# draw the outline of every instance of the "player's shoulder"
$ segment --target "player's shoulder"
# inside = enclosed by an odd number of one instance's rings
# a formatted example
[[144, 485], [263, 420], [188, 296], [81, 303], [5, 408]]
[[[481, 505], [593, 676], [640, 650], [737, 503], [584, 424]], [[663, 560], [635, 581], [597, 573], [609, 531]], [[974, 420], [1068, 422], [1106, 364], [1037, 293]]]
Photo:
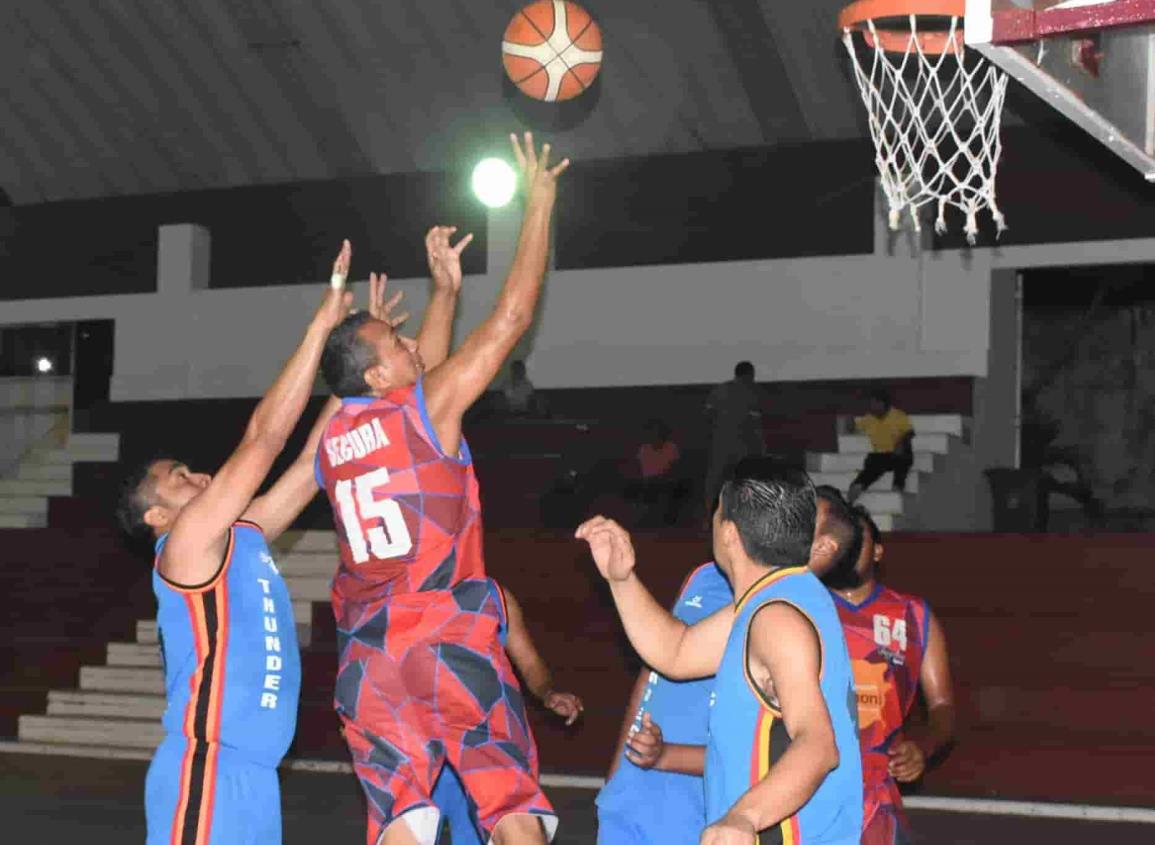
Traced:
[[929, 610], [929, 606], [925, 598], [914, 594], [906, 593], [894, 589], [886, 585], [882, 585], [878, 594], [878, 598], [889, 604], [896, 605], [900, 605], [906, 608], [912, 608], [921, 613], [924, 609]]
[[682, 619], [686, 615], [703, 618], [715, 612], [733, 601], [733, 593], [725, 576], [714, 562], [708, 562], [697, 567], [687, 575], [675, 601], [675, 615]]
[[695, 568], [686, 576], [679, 594], [680, 596], [695, 590], [722, 590], [726, 592], [730, 592], [729, 582], [715, 562], [711, 561], [702, 564]]

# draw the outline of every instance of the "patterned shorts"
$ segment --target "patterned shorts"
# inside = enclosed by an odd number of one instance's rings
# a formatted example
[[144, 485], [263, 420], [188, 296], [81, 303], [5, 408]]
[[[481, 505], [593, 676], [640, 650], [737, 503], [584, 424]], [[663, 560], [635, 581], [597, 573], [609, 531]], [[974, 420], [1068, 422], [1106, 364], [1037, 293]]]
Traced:
[[351, 629], [339, 631], [340, 659], [335, 698], [356, 773], [368, 798], [368, 844], [375, 845], [388, 824], [404, 814], [421, 843], [436, 842], [439, 815], [430, 796], [445, 761], [451, 762], [476, 806], [479, 825], [488, 834], [506, 814], [540, 815], [551, 837], [557, 820], [539, 785], [537, 754], [520, 689], [499, 638], [501, 607], [484, 581], [470, 581], [452, 590], [397, 596]]

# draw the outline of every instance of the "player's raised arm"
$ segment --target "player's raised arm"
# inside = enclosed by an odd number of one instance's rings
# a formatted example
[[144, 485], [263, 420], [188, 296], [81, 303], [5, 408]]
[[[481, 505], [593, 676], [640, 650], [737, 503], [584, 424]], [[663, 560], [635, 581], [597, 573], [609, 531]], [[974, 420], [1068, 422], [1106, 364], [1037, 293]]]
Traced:
[[456, 231], [456, 227], [433, 226], [426, 235], [425, 242], [428, 262], [433, 288], [417, 337], [418, 344], [426, 369], [432, 370], [444, 362], [448, 355], [451, 341], [453, 323], [462, 282], [461, 254], [473, 239], [473, 234], [464, 235], [455, 245], [450, 242]]
[[769, 773], [742, 796], [724, 817], [705, 830], [700, 840], [703, 845], [719, 845], [742, 840], [753, 842], [756, 833], [779, 823], [799, 810], [813, 795], [829, 772], [838, 766], [839, 758], [834, 731], [820, 685], [821, 644], [812, 624], [794, 607], [781, 602], [775, 602], [757, 612], [751, 624], [748, 643], [747, 670], [750, 676], [769, 675], [791, 743], [770, 768]]
[[666, 677], [677, 680], [707, 677], [717, 672], [733, 622], [734, 608], [728, 605], [693, 626], [686, 625], [658, 603], [634, 572], [636, 559], [629, 534], [617, 522], [598, 516], [584, 523], [577, 529], [576, 536], [587, 542], [600, 572], [607, 580], [628, 637], [644, 662]]
[[[244, 518], [262, 527], [266, 540], [270, 543], [286, 530], [319, 491], [315, 470], [315, 458], [320, 441], [328, 423], [341, 404], [340, 398], [331, 397], [323, 406], [298, 457], [265, 494], [255, 499], [244, 514]], [[368, 311], [373, 318], [388, 321], [395, 329], [408, 318], [408, 313], [393, 314], [404, 294], [399, 290], [390, 298], [386, 298], [387, 276], [370, 273], [370, 297]]]
[[553, 686], [552, 673], [538, 651], [528, 631], [520, 605], [512, 593], [499, 585], [505, 598], [507, 614], [508, 633], [506, 650], [513, 664], [521, 674], [529, 691], [541, 701], [545, 707], [565, 719], [565, 725], [572, 725], [580, 716], [584, 708], [581, 698], [571, 693], [556, 691]]
[[929, 620], [927, 648], [920, 671], [919, 683], [927, 706], [927, 726], [891, 749], [890, 773], [900, 783], [909, 783], [919, 779], [924, 772], [928, 761], [949, 746], [954, 737], [955, 707], [947, 646], [944, 632], [937, 618], [932, 613]]
[[344, 289], [343, 281], [348, 271], [351, 249], [346, 240], [334, 265], [334, 278], [341, 276], [342, 284], [331, 286], [309, 325], [300, 344], [252, 414], [241, 443], [202, 492], [181, 510], [172, 527], [159, 564], [160, 573], [177, 584], [190, 585], [203, 583], [219, 568], [230, 526], [244, 513], [297, 423], [312, 390], [323, 346], [330, 332], [348, 313], [351, 297]]
[[526, 133], [524, 147], [512, 136], [515, 153], [522, 172], [525, 194], [525, 209], [515, 257], [493, 311], [441, 365], [429, 371], [425, 381], [426, 406], [437, 437], [445, 451], [452, 453], [459, 447], [462, 416], [484, 391], [499, 371], [505, 359], [532, 324], [544, 277], [549, 249], [551, 219], [556, 196], [557, 177], [569, 166], [568, 158], [550, 167], [548, 143], [538, 154], [531, 133]]

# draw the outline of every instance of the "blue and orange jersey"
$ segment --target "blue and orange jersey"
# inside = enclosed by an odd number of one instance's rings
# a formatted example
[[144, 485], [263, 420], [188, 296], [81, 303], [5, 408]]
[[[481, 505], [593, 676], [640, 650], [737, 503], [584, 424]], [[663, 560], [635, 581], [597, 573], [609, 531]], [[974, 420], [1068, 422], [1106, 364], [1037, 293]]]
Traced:
[[[834, 599], [849, 648], [857, 693], [860, 738], [867, 789], [893, 785], [888, 772], [889, 750], [902, 740], [904, 723], [915, 699], [928, 640], [930, 611], [925, 599], [900, 593], [879, 584], [863, 602], [856, 605], [835, 594]], [[893, 801], [900, 804], [898, 789], [893, 788]]]
[[769, 698], [751, 679], [747, 660], [748, 634], [756, 613], [771, 604], [781, 602], [793, 606], [809, 619], [821, 644], [820, 687], [831, 719], [840, 760], [798, 812], [770, 829], [760, 832], [759, 843], [858, 845], [862, 829], [863, 786], [856, 723], [856, 705], [850, 660], [837, 611], [826, 588], [807, 568], [801, 567], [773, 570], [749, 588], [736, 605], [734, 622], [716, 678], [710, 708], [705, 781], [707, 819], [711, 824], [723, 817], [744, 793], [767, 776], [792, 742], [776, 700]]
[[380, 397], [347, 397], [323, 433], [316, 464], [318, 480], [328, 495], [334, 511], [341, 562], [333, 584], [334, 607], [340, 628], [356, 628], [355, 620], [342, 618], [347, 604], [358, 617], [378, 603], [403, 595], [449, 590], [463, 581], [485, 579], [479, 490], [468, 447], [463, 439], [458, 455], [444, 454], [426, 412], [422, 381]]
[[[158, 604], [157, 620], [164, 661], [167, 706], [162, 720], [166, 733], [191, 739], [184, 777], [196, 777], [196, 771], [212, 767], [219, 745], [236, 750], [243, 758], [260, 765], [277, 766], [287, 751], [295, 731], [301, 676], [300, 656], [290, 596], [258, 525], [239, 521], [230, 528], [226, 554], [217, 573], [205, 584], [189, 587], [175, 585], [153, 568], [153, 585]], [[166, 534], [155, 544], [158, 558], [168, 539]]]

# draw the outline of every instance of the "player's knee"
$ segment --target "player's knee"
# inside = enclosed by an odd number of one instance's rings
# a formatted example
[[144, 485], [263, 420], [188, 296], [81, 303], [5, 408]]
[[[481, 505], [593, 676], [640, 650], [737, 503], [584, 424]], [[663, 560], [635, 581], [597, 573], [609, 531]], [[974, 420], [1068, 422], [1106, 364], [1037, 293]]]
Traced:
[[545, 845], [547, 840], [542, 822], [538, 817], [528, 814], [520, 813], [508, 815], [502, 818], [495, 827], [493, 834], [493, 845]]

